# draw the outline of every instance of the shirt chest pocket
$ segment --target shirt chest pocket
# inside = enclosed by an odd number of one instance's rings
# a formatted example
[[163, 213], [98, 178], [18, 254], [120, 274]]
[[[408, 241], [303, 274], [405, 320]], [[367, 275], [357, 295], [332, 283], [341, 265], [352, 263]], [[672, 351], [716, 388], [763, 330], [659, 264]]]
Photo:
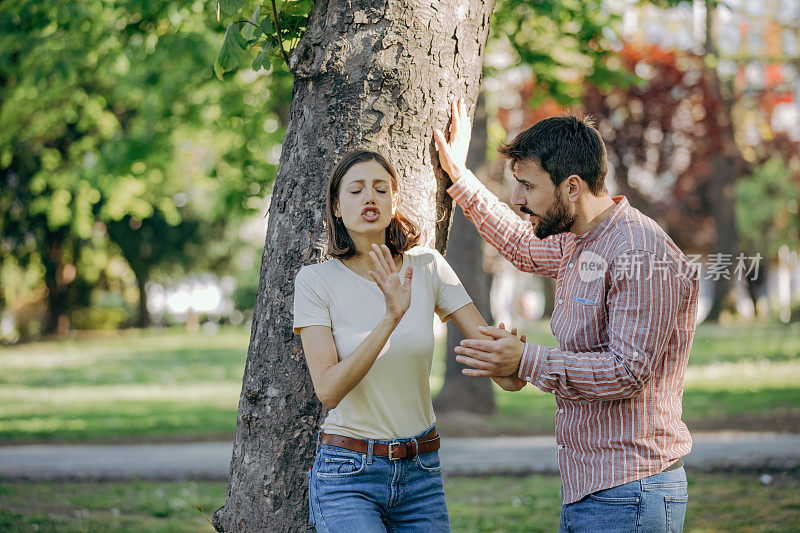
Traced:
[[575, 333], [584, 337], [588, 333], [593, 343], [602, 342], [601, 338], [595, 338], [605, 330], [607, 322], [607, 313], [604, 296], [600, 287], [579, 287], [567, 293], [565, 300], [565, 305], [570, 324], [575, 327]]

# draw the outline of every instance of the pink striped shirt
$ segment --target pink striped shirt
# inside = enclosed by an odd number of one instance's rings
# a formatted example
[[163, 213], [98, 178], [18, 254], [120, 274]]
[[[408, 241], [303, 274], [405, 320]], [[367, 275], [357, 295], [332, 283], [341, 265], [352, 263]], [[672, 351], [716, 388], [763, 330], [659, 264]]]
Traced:
[[695, 329], [698, 297], [697, 270], [661, 228], [619, 196], [606, 219], [586, 234], [563, 233], [543, 239], [535, 238], [532, 224], [522, 219], [484, 187], [470, 172], [447, 190], [488, 242], [520, 270], [556, 279], [556, 302], [550, 325], [559, 345], [551, 348], [526, 343], [518, 375], [556, 398], [555, 430], [563, 489], [562, 504], [569, 504], [599, 490], [609, 488], [658, 473], [691, 450], [691, 436], [681, 419], [684, 376]]

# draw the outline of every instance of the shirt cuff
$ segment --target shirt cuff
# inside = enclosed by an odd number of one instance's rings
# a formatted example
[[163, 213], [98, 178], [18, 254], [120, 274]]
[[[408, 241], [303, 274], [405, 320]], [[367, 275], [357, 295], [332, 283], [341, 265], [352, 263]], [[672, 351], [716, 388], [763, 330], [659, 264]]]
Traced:
[[462, 206], [471, 204], [476, 195], [484, 186], [476, 176], [471, 171], [467, 169], [465, 173], [452, 185], [446, 190], [456, 203]]
[[547, 352], [545, 347], [529, 343], [525, 343], [525, 345], [519, 367], [518, 376], [522, 379], [533, 384], [542, 389], [538, 382], [546, 361]]

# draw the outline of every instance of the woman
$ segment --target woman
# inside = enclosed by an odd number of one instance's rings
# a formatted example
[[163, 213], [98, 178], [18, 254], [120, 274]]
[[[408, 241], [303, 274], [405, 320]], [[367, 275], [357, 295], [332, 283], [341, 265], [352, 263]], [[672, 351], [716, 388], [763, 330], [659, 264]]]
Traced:
[[428, 385], [434, 342], [431, 316], [436, 312], [443, 321], [452, 320], [467, 338], [484, 338], [476, 329], [486, 324], [451, 268], [437, 251], [417, 246], [420, 231], [399, 209], [398, 177], [392, 165], [378, 153], [358, 149], [345, 155], [335, 168], [329, 183], [327, 199], [327, 230], [331, 260], [302, 268], [295, 279], [294, 331], [301, 335], [304, 352], [317, 396], [331, 410], [322, 425], [316, 459], [309, 473], [311, 521], [319, 531], [450, 531], [438, 453], [439, 443]]

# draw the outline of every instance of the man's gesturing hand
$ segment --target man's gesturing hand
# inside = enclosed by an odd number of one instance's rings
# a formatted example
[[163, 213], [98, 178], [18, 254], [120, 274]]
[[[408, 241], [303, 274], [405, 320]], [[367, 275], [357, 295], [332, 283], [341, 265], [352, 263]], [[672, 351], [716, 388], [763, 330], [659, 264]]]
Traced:
[[451, 103], [451, 119], [449, 131], [449, 138], [445, 140], [445, 135], [438, 129], [434, 129], [434, 138], [438, 153], [441, 166], [454, 182], [460, 178], [466, 170], [466, 162], [471, 134], [471, 122], [467, 115], [466, 103], [460, 99]]
[[477, 329], [481, 334], [489, 336], [494, 340], [487, 340], [465, 339], [453, 350], [458, 354], [456, 358], [458, 362], [473, 367], [461, 370], [466, 375], [477, 377], [483, 376], [496, 377], [504, 377], [517, 373], [525, 344], [512, 333], [500, 328], [488, 326], [482, 326]]
[[[510, 375], [503, 377], [492, 377], [491, 379], [504, 390], [514, 392], [520, 390], [526, 386], [526, 381], [522, 379], [515, 372]], [[510, 334], [517, 336], [517, 328], [510, 328]], [[526, 334], [520, 335], [520, 339], [524, 344], [526, 341]], [[505, 325], [501, 322], [498, 326], [500, 330], [505, 330]]]

